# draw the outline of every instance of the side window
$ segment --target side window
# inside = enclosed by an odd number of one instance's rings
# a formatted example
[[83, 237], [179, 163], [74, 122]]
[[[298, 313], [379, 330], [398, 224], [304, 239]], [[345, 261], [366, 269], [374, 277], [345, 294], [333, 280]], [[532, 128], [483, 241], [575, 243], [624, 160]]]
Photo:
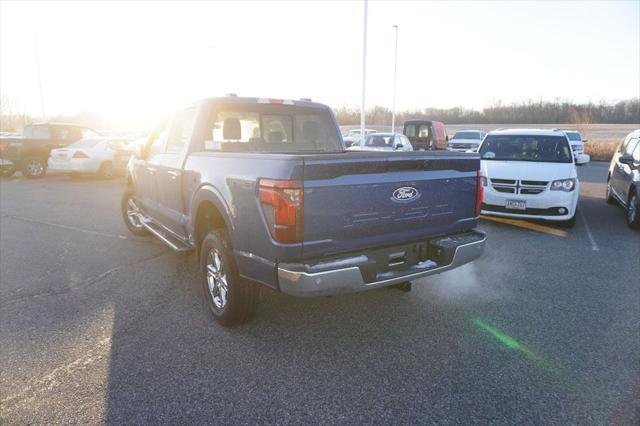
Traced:
[[636, 146], [635, 150], [634, 150], [632, 155], [635, 163], [640, 163], [640, 144], [639, 142]]
[[164, 151], [164, 144], [166, 141], [167, 134], [166, 127], [167, 129], [168, 120], [164, 119], [153, 131], [150, 135], [147, 144], [146, 153], [147, 151], [147, 159], [151, 158], [155, 155], [160, 153]]
[[412, 124], [408, 125], [407, 124], [405, 131], [405, 135], [409, 137], [415, 137], [416, 135], [416, 126]]
[[629, 140], [624, 150], [623, 154], [626, 155], [631, 155], [633, 152], [640, 139], [635, 138], [630, 140]]
[[171, 153], [176, 153], [181, 151], [188, 142], [191, 135], [196, 110], [194, 106], [189, 108], [185, 109], [178, 112], [175, 117], [169, 134], [166, 146], [166, 152]]

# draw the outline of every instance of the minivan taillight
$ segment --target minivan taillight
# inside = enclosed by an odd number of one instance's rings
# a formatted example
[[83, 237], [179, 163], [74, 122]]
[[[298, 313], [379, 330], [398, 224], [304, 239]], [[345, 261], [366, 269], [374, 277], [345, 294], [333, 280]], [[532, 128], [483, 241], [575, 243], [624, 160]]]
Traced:
[[480, 216], [484, 195], [484, 191], [480, 174], [479, 170], [477, 173], [476, 190], [475, 214], [476, 217]]
[[259, 197], [272, 237], [277, 241], [283, 243], [298, 243], [303, 241], [303, 235], [304, 231], [303, 222], [304, 205], [303, 186], [301, 181], [290, 181], [261, 179], [259, 182]]
[[90, 158], [84, 152], [80, 151], [75, 151], [72, 157], [73, 158]]

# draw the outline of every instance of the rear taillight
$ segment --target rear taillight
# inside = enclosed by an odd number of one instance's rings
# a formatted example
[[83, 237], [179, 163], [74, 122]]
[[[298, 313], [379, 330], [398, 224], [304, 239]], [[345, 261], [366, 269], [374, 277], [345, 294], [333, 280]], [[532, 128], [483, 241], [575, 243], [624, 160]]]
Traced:
[[263, 179], [259, 181], [259, 197], [272, 237], [277, 241], [283, 243], [298, 243], [303, 241], [303, 234], [304, 230], [303, 223], [304, 202], [302, 181], [291, 181], [269, 180]]
[[73, 158], [89, 158], [88, 155], [81, 151], [75, 151], [75, 152], [72, 157]]
[[475, 215], [476, 217], [480, 216], [481, 212], [482, 204], [483, 203], [484, 191], [480, 174], [480, 172], [477, 172], [476, 193], [475, 211]]

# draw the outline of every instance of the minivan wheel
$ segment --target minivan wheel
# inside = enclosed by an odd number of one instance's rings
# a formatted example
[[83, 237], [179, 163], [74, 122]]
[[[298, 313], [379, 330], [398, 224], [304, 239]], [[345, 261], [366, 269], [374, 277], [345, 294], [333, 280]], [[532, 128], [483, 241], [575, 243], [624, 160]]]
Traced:
[[640, 200], [637, 195], [634, 191], [629, 197], [627, 204], [627, 212], [626, 217], [628, 226], [633, 229], [640, 229]]
[[259, 286], [240, 277], [238, 272], [229, 238], [225, 230], [219, 229], [213, 229], [203, 239], [200, 251], [201, 281], [203, 285], [203, 294], [209, 310], [217, 322], [225, 327], [244, 323], [251, 319], [255, 312], [259, 295]]
[[37, 157], [26, 157], [22, 163], [22, 167], [21, 171], [24, 176], [30, 179], [34, 179], [43, 177], [46, 173], [47, 166], [46, 161], [41, 158]]
[[135, 190], [131, 189], [127, 189], [122, 197], [121, 204], [121, 213], [125, 224], [128, 230], [135, 235], [140, 236], [145, 236], [150, 234], [148, 230], [143, 226], [137, 214], [139, 212], [138, 201], [136, 195]]

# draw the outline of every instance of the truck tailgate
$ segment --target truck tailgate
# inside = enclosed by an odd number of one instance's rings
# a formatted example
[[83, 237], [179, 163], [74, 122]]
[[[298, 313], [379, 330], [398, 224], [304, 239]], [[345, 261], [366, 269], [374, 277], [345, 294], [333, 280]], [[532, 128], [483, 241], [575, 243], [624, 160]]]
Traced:
[[472, 228], [478, 223], [475, 214], [476, 190], [479, 159], [478, 155], [447, 152], [419, 152], [397, 153], [350, 152], [345, 154], [328, 155], [304, 158], [304, 231], [303, 258], [309, 258], [334, 254], [422, 239], [441, 234], [459, 232]]

